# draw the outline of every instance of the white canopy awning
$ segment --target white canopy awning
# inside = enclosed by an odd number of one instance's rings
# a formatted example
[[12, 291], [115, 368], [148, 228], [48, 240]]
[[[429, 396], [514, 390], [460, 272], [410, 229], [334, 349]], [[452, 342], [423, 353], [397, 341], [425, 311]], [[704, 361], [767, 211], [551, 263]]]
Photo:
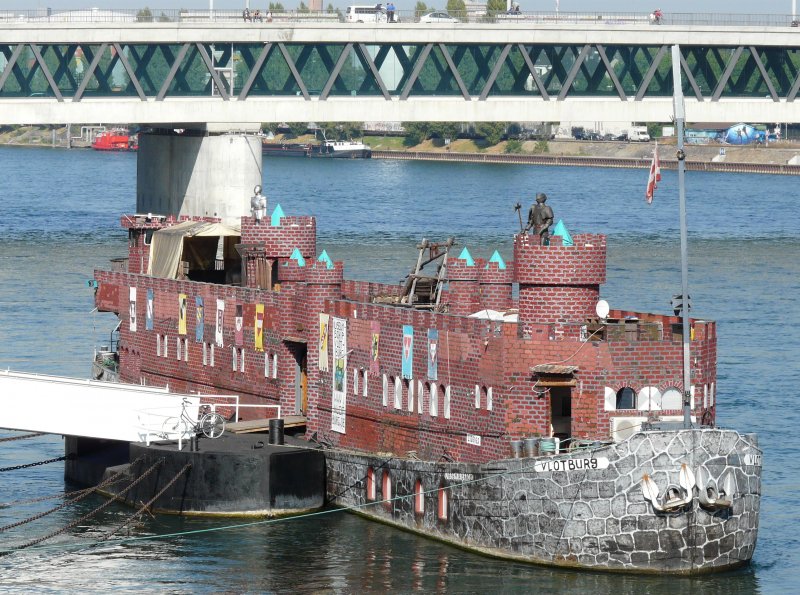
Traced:
[[150, 248], [150, 255], [147, 273], [155, 277], [171, 279], [177, 278], [179, 264], [182, 259], [185, 237], [216, 237], [241, 236], [240, 230], [220, 223], [215, 223], [192, 221], [185, 221], [154, 232]]

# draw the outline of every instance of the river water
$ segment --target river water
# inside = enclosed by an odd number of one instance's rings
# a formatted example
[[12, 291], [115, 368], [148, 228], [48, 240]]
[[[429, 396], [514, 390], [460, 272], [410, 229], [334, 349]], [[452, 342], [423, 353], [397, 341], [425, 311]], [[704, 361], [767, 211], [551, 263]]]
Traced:
[[[130, 531], [131, 541], [93, 548], [102, 533], [121, 524], [131, 510], [116, 506], [35, 547], [0, 558], [0, 591], [75, 592], [114, 590], [124, 592], [285, 592], [308, 593], [396, 592], [797, 593], [800, 589], [800, 416], [798, 412], [800, 335], [800, 233], [797, 177], [691, 172], [687, 174], [690, 240], [690, 291], [695, 315], [719, 321], [718, 424], [758, 433], [765, 454], [761, 526], [754, 562], [747, 569], [691, 580], [555, 570], [489, 559], [339, 512], [281, 521], [240, 525], [233, 521], [147, 517]], [[677, 174], [667, 170], [652, 205], [644, 203], [647, 171], [634, 170], [380, 161], [339, 161], [273, 158], [264, 161], [264, 186], [270, 210], [279, 202], [286, 213], [318, 216], [319, 249], [346, 263], [347, 277], [395, 282], [403, 278], [417, 257], [413, 245], [422, 238], [443, 239], [452, 234], [476, 256], [488, 257], [495, 248], [509, 260], [512, 233], [520, 228], [513, 206], [519, 200], [526, 211], [536, 192], [546, 192], [557, 217], [572, 231], [608, 233], [608, 281], [601, 291], [612, 307], [668, 313], [671, 294], [680, 293]], [[87, 378], [94, 345], [107, 344], [115, 317], [93, 313], [92, 290], [86, 285], [95, 267], [105, 268], [110, 258], [126, 255], [127, 241], [118, 216], [135, 211], [136, 155], [72, 150], [0, 147], [0, 368]], [[0, 474], [0, 504], [64, 492], [63, 464], [55, 463]], [[45, 535], [75, 521], [104, 501], [93, 498], [0, 534], [0, 551]], [[0, 442], [0, 468], [39, 461], [64, 454], [60, 436]], [[0, 527], [56, 506], [60, 500], [0, 507]], [[16, 434], [0, 430], [0, 438]]]

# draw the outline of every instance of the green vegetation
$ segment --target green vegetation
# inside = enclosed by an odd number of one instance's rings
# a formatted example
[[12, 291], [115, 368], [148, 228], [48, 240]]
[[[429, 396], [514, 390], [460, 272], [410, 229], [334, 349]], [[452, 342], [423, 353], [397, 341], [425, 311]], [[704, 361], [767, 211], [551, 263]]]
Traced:
[[522, 143], [521, 141], [515, 139], [511, 139], [505, 144], [504, 152], [508, 154], [518, 154], [523, 152]]
[[542, 139], [537, 142], [534, 148], [533, 152], [539, 154], [545, 153], [549, 153], [549, 145], [547, 140]]
[[484, 139], [488, 145], [495, 145], [499, 143], [506, 132], [506, 124], [499, 122], [484, 122], [475, 124], [475, 130], [476, 134]]
[[415, 15], [417, 18], [429, 12], [429, 9], [424, 1], [418, 0], [416, 3], [414, 10], [415, 10]]
[[452, 16], [463, 20], [466, 16], [466, 8], [464, 0], [447, 0], [446, 8], [448, 13]]

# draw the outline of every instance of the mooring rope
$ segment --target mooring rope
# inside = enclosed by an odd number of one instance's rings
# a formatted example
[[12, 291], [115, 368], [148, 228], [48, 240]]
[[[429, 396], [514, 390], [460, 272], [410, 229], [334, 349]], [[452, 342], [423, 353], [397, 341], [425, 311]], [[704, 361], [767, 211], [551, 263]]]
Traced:
[[[112, 475], [108, 478], [97, 485], [86, 489], [73, 492], [76, 496], [51, 509], [41, 512], [22, 520], [0, 527], [0, 532], [2, 532], [29, 523], [49, 515], [70, 505], [78, 502], [98, 490], [102, 488], [118, 482], [121, 477], [126, 474], [123, 470]], [[144, 458], [139, 457], [133, 464]], [[48, 496], [41, 499], [49, 499], [53, 496]]]
[[38, 466], [74, 458], [71, 454], [62, 456], [46, 460], [25, 464], [2, 468], [0, 468], [0, 472], [4, 472], [24, 469], [36, 466]]
[[137, 511], [132, 515], [122, 524], [98, 540], [100, 543], [107, 540], [130, 524], [135, 519], [142, 515], [145, 511], [149, 511], [150, 506], [162, 495], [186, 472], [192, 467], [192, 463], [187, 463], [163, 488]]
[[63, 527], [44, 536], [35, 539], [14, 547], [6, 552], [0, 552], [0, 555], [16, 550], [22, 550], [42, 542], [63, 533], [93, 516], [108, 507], [118, 499], [129, 491], [148, 476], [158, 467], [163, 464], [165, 459], [161, 458], [130, 484], [98, 507], [74, 521]]
[[20, 440], [37, 437], [45, 435], [45, 433], [34, 433], [15, 436], [0, 438], [0, 443], [13, 441]]

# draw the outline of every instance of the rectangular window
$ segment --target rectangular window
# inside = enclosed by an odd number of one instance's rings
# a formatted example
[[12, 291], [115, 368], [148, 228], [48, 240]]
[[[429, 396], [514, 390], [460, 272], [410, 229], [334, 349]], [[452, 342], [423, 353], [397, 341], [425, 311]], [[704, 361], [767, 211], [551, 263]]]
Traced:
[[232, 371], [236, 372], [238, 367], [237, 360], [237, 349], [236, 347], [232, 347], [231, 351], [232, 355]]
[[422, 414], [424, 410], [424, 384], [420, 379], [417, 384], [417, 413]]
[[451, 412], [451, 388], [448, 384], [445, 389], [444, 397], [443, 412], [445, 418], [450, 420]]
[[430, 383], [430, 416], [434, 417], [438, 416], [438, 397], [437, 388], [435, 383]]
[[703, 407], [704, 409], [708, 407], [708, 385], [704, 384], [703, 387]]
[[165, 334], [163, 337], [163, 348], [164, 350], [163, 357], [167, 358], [168, 356], [168, 336]]
[[395, 378], [394, 389], [394, 409], [402, 409], [402, 380], [399, 376]]
[[184, 345], [184, 362], [188, 362], [189, 360], [189, 345], [188, 338], [183, 339]]
[[487, 389], [486, 404], [486, 409], [490, 412], [493, 408], [493, 389], [494, 388], [490, 387]]
[[383, 374], [382, 379], [382, 405], [387, 408], [388, 405], [388, 379], [386, 375], [387, 374]]
[[475, 408], [478, 409], [480, 408], [480, 386], [476, 384], [475, 387], [474, 398], [475, 396]]
[[215, 345], [214, 343], [210, 343], [210, 366], [213, 367], [215, 366]]
[[278, 356], [276, 352], [272, 357], [272, 378], [276, 380], [278, 373]]
[[353, 371], [353, 391], [355, 395], [358, 395], [359, 377], [359, 372], [356, 368]]
[[270, 363], [270, 358], [269, 354], [265, 351], [264, 358], [264, 376], [265, 378], [269, 378]]
[[239, 351], [240, 370], [241, 374], [245, 372], [245, 351], [242, 347]]
[[161, 355], [161, 335], [159, 334], [156, 335], [157, 339], [157, 343], [156, 348], [157, 346], [157, 356], [160, 357]]
[[176, 359], [180, 361], [182, 358], [182, 341], [180, 337], [176, 337]]
[[202, 360], [202, 364], [203, 366], [207, 366], [208, 362], [208, 344], [205, 342], [203, 342]]
[[412, 413], [414, 412], [414, 383], [413, 379], [407, 381], [407, 389], [408, 407], [408, 411]]
[[715, 402], [715, 384], [713, 381], [711, 384], [709, 399], [709, 406], [713, 407]]
[[365, 369], [362, 373], [362, 396], [366, 398], [368, 395], [368, 379], [367, 372]]

